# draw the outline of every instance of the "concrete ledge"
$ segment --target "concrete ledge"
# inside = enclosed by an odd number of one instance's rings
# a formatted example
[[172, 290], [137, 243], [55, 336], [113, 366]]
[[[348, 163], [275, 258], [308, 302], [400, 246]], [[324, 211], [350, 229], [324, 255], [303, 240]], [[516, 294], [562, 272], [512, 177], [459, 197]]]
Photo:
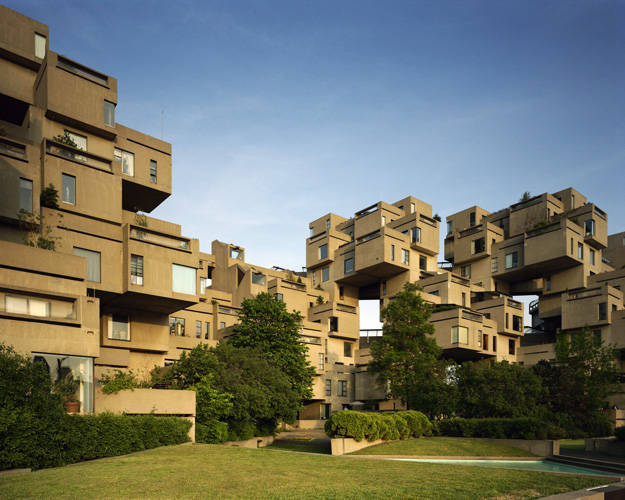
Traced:
[[260, 437], [255, 437], [248, 440], [238, 441], [232, 441], [224, 442], [223, 445], [227, 446], [231, 446], [249, 448], [258, 448], [268, 446], [274, 442], [274, 436], [264, 436]]
[[560, 449], [558, 440], [534, 440], [512, 439], [502, 439], [480, 438], [476, 438], [484, 441], [522, 449], [541, 457], [550, 457], [559, 454]]
[[599, 452], [610, 456], [619, 457], [625, 457], [625, 442], [612, 437], [608, 438], [589, 438], [585, 439], [585, 450]]
[[541, 500], [574, 500], [578, 499], [591, 500], [615, 500], [625, 498], [625, 486], [621, 482], [582, 490], [574, 491], [545, 497]]
[[369, 441], [363, 440], [359, 442], [352, 438], [331, 438], [331, 455], [336, 456], [343, 455], [349, 453], [365, 448], [375, 445], [388, 442], [384, 440]]

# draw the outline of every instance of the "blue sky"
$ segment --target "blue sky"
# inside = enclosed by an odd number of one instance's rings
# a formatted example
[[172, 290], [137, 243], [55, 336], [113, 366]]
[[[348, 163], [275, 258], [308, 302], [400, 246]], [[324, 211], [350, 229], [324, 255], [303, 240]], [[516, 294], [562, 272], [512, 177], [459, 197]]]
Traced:
[[379, 200], [393, 202], [410, 194], [429, 202], [442, 217], [475, 204], [493, 211], [517, 201], [525, 190], [535, 194], [574, 186], [609, 214], [609, 232], [625, 231], [624, 189], [625, 173], [625, 1], [584, 0], [474, 1], [227, 1], [180, 2], [60, 1], [3, 1], [6, 5], [49, 25], [51, 49], [119, 79], [117, 121], [161, 138], [161, 111], [165, 116], [164, 139], [174, 144], [174, 194], [152, 214], [182, 224], [184, 235], [200, 238], [202, 250], [209, 251], [213, 238], [246, 246], [248, 262], [299, 269], [304, 264], [308, 222], [330, 211], [346, 216]]

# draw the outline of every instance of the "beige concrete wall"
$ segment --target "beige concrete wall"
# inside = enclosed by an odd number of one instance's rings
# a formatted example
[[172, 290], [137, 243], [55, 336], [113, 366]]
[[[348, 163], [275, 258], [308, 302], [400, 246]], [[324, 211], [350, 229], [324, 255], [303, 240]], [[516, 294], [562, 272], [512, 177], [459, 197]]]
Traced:
[[331, 438], [331, 454], [334, 456], [338, 456], [354, 452], [355, 451], [386, 442], [385, 440], [368, 441], [364, 440], [359, 442], [352, 438]]

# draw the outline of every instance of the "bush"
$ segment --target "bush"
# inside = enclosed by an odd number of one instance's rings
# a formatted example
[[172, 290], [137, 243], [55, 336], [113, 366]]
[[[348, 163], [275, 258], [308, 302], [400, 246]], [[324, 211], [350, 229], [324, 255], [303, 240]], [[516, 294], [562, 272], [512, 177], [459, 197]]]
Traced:
[[533, 418], [492, 418], [474, 419], [455, 418], [451, 419], [445, 419], [437, 422], [437, 434], [444, 436], [469, 437], [504, 438], [513, 439], [537, 439], [558, 438], [549, 434], [557, 434], [558, 430], [557, 426], [550, 425], [540, 420]]
[[204, 423], [206, 424], [196, 423], [196, 442], [202, 443], [217, 444], [225, 442], [228, 438], [229, 431], [227, 423], [214, 420]]
[[45, 415], [38, 415], [27, 409], [9, 409], [1, 408], [0, 413], [0, 469], [23, 468], [40, 468], [58, 466], [81, 461], [124, 454], [165, 445], [178, 444], [189, 440], [188, 433], [191, 424], [189, 420], [173, 417], [158, 417], [150, 415], [130, 416], [108, 414], [90, 415], [64, 415], [59, 419], [52, 420]]
[[361, 442], [364, 438], [368, 441], [374, 441], [378, 439], [390, 440], [407, 439], [411, 437], [419, 437], [427, 434], [431, 435], [432, 425], [425, 415], [416, 411], [407, 411], [392, 413], [361, 412], [349, 410], [344, 410], [333, 414], [325, 423], [325, 433], [331, 437], [349, 437]]
[[619, 427], [614, 430], [614, 433], [617, 439], [621, 441], [625, 441], [625, 427]]

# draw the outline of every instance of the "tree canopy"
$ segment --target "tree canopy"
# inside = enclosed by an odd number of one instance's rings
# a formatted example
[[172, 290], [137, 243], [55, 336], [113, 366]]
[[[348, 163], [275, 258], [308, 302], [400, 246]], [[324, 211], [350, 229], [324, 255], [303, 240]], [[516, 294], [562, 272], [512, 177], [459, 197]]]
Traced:
[[307, 346], [300, 341], [302, 322], [301, 314], [296, 311], [288, 312], [284, 303], [271, 294], [262, 292], [254, 298], [243, 300], [239, 317], [240, 323], [235, 326], [234, 330], [236, 334], [229, 339], [229, 343], [236, 347], [247, 347], [256, 349], [274, 366], [281, 370], [287, 377], [291, 384], [293, 389], [302, 401], [312, 398], [312, 383], [316, 372], [307, 360]]

